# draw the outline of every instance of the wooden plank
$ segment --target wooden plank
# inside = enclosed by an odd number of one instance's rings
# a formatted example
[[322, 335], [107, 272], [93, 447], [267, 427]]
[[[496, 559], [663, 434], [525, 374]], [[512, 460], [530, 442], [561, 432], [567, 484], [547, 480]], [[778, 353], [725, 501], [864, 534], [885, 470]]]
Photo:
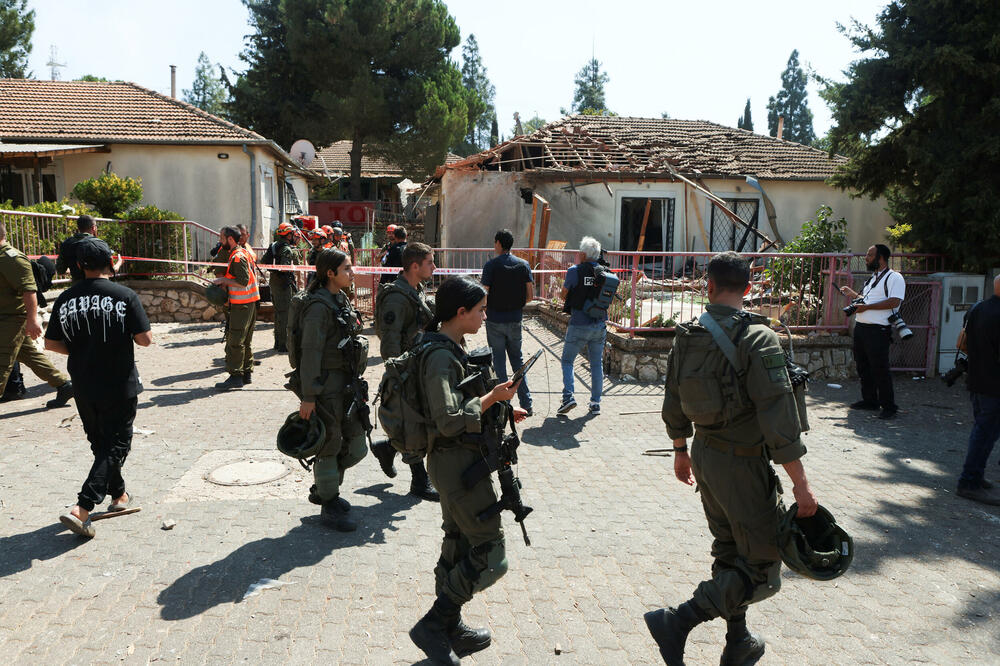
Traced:
[[692, 190], [690, 194], [692, 202], [692, 207], [695, 213], [704, 246], [706, 252], [711, 251], [710, 245], [703, 221], [699, 206], [697, 200], [696, 192]]
[[636, 252], [642, 252], [643, 250], [647, 227], [651, 206], [652, 198], [647, 198], [639, 237]]
[[133, 507], [135, 508], [130, 508], [119, 511], [107, 511], [99, 513], [94, 513], [90, 514], [89, 519], [93, 521], [101, 520], [111, 518], [127, 515], [141, 511], [141, 507]]
[[542, 212], [542, 216], [539, 237], [539, 247], [543, 247], [546, 245], [551, 211], [550, 206], [546, 203], [543, 207]]

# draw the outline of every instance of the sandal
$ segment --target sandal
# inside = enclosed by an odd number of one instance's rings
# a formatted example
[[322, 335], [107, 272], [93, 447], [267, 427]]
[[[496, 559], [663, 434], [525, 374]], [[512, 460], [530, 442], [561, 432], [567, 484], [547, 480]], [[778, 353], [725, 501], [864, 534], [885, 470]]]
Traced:
[[90, 519], [84, 522], [70, 513], [65, 513], [59, 517], [61, 523], [71, 531], [81, 536], [92, 538], [97, 534]]
[[128, 497], [125, 503], [113, 503], [109, 505], [108, 510], [110, 512], [115, 512], [122, 511], [127, 509], [131, 506], [135, 505], [135, 497], [131, 493], [127, 493]]

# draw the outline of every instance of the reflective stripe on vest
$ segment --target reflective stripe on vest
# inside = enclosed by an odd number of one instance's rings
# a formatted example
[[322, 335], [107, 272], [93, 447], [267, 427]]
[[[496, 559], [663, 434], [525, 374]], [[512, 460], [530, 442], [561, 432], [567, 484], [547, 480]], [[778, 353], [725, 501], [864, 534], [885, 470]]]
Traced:
[[236, 280], [230, 271], [234, 261], [243, 260], [247, 262], [249, 281], [246, 286], [235, 286], [231, 285], [228, 287], [229, 299], [230, 304], [246, 304], [259, 301], [259, 295], [255, 270], [255, 263], [244, 248], [237, 246], [230, 257], [225, 277]]

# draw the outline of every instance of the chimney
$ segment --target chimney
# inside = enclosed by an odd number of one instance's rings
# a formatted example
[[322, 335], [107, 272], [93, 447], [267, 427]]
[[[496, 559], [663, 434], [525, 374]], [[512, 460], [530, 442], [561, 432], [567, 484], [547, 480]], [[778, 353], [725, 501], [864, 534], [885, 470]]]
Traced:
[[779, 140], [783, 140], [783, 132], [784, 118], [780, 115], [778, 119], [777, 131], [776, 135]]
[[[176, 99], [176, 65], [170, 65], [171, 89], [171, 97]], [[779, 136], [780, 134], [780, 121], [779, 119]]]

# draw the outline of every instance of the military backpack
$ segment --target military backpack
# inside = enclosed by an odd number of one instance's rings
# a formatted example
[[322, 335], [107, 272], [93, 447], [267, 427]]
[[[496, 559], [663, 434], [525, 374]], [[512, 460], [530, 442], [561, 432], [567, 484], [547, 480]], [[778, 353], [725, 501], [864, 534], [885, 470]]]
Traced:
[[325, 299], [316, 295], [304, 289], [297, 292], [291, 299], [286, 334], [286, 344], [291, 368], [298, 369], [301, 359], [301, 347], [303, 328], [303, 320], [307, 306], [313, 302], [320, 302], [332, 310], [333, 306]]
[[374, 311], [374, 326], [376, 335], [381, 339], [384, 333], [384, 328], [385, 322], [384, 318], [385, 302], [387, 296], [394, 292], [403, 294], [412, 304], [419, 321], [421, 311], [426, 309], [426, 305], [422, 302], [418, 294], [401, 288], [394, 281], [378, 285]]
[[402, 453], [426, 454], [429, 449], [431, 420], [424, 396], [422, 381], [424, 361], [428, 354], [438, 349], [448, 348], [449, 343], [438, 341], [423, 342], [399, 356], [385, 360], [384, 371], [376, 399], [378, 421], [393, 447]]

